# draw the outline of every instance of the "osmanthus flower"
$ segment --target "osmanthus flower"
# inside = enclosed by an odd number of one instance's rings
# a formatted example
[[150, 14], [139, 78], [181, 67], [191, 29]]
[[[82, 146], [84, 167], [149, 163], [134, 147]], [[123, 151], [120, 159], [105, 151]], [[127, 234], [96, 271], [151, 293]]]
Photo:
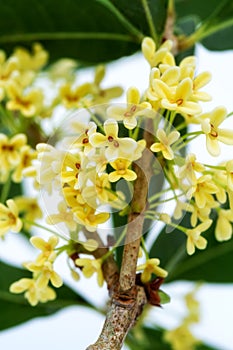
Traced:
[[219, 209], [218, 211], [218, 215], [217, 222], [215, 230], [215, 236], [217, 240], [221, 242], [224, 241], [230, 240], [232, 236], [232, 227], [233, 219], [232, 210], [228, 209], [228, 210], [223, 209]]
[[59, 223], [63, 223], [67, 226], [70, 231], [74, 231], [77, 227], [77, 222], [75, 222], [73, 213], [72, 212], [67, 206], [65, 202], [64, 203], [63, 201], [58, 204], [58, 209], [59, 213], [51, 214], [50, 215], [46, 217], [46, 222], [51, 225], [55, 225]]
[[61, 180], [63, 184], [68, 184], [76, 189], [82, 188], [85, 184], [86, 180], [90, 177], [91, 172], [95, 170], [94, 166], [90, 164], [89, 159], [85, 156], [83, 152], [79, 152], [78, 154], [74, 154], [70, 152], [67, 152], [64, 157], [62, 166], [61, 175]]
[[34, 278], [37, 282], [37, 285], [39, 289], [43, 289], [47, 287], [50, 281], [54, 287], [58, 288], [62, 286], [63, 282], [60, 276], [54, 270], [53, 266], [53, 262], [47, 260], [42, 263], [44, 264], [39, 264], [36, 262], [32, 262], [24, 263], [24, 265], [29, 271], [33, 272]]
[[98, 284], [101, 288], [102, 284], [103, 286], [104, 280], [102, 269], [102, 260], [100, 259], [93, 259], [83, 258], [79, 258], [75, 260], [76, 267], [77, 266], [78, 266], [82, 268], [82, 272], [83, 274], [86, 278], [90, 278], [94, 273], [97, 273], [97, 280]]
[[73, 108], [82, 107], [83, 103], [88, 104], [89, 104], [87, 97], [92, 91], [92, 85], [89, 83], [85, 83], [79, 86], [75, 87], [73, 87], [71, 83], [68, 82], [63, 85], [60, 88], [59, 94], [62, 102], [66, 108]]
[[206, 146], [209, 153], [213, 156], [220, 156], [220, 149], [219, 142], [229, 145], [233, 145], [233, 130], [227, 129], [223, 129], [219, 128], [220, 124], [226, 119], [227, 115], [227, 110], [223, 107], [219, 107], [215, 108], [212, 112], [203, 114], [199, 117], [202, 122], [202, 130], [206, 136]]
[[13, 82], [9, 82], [6, 88], [7, 95], [9, 99], [6, 104], [6, 108], [11, 111], [20, 111], [24, 117], [32, 117], [38, 114], [43, 107], [43, 101], [44, 97], [41, 89], [35, 88], [31, 89], [31, 90], [26, 92], [16, 83], [12, 81]]
[[84, 154], [87, 155], [92, 149], [93, 151], [93, 146], [90, 144], [89, 139], [90, 135], [96, 132], [97, 126], [94, 122], [85, 123], [79, 122], [75, 120], [71, 124], [71, 128], [72, 132], [77, 133], [77, 137], [76, 135], [70, 138], [69, 139], [69, 146], [71, 149], [79, 147], [83, 150]]
[[114, 170], [115, 169], [116, 170], [112, 171], [108, 174], [108, 178], [110, 182], [115, 182], [119, 180], [120, 178], [124, 178], [127, 181], [134, 181], [137, 177], [136, 173], [132, 170], [128, 169], [131, 164], [131, 161], [128, 160], [123, 158], [119, 158], [112, 162], [110, 162], [110, 164]]
[[230, 190], [233, 191], [233, 160], [231, 160], [226, 163], [227, 180], [227, 185]]
[[134, 129], [137, 125], [137, 117], [140, 116], [146, 117], [150, 117], [152, 116], [151, 111], [151, 104], [148, 102], [140, 102], [141, 98], [140, 99], [140, 94], [137, 88], [133, 87], [132, 87], [128, 89], [127, 94], [127, 106], [114, 105], [107, 108], [107, 114], [109, 117], [119, 121], [123, 120], [123, 123], [126, 129]]
[[55, 249], [58, 244], [59, 240], [57, 236], [53, 235], [46, 242], [43, 238], [35, 236], [30, 238], [30, 241], [33, 246], [38, 249], [42, 251], [41, 252], [37, 257], [36, 260], [36, 264], [39, 265], [43, 265], [45, 261], [49, 261], [52, 262], [56, 259], [57, 255], [55, 251]]
[[193, 78], [193, 87], [192, 96], [193, 100], [198, 101], [205, 101], [203, 102], [209, 101], [211, 100], [211, 96], [207, 93], [203, 91], [200, 91], [200, 89], [210, 82], [212, 76], [210, 75], [212, 74], [207, 71], [206, 71], [197, 75], [197, 76]]
[[182, 167], [179, 168], [178, 173], [178, 177], [182, 180], [187, 180], [191, 185], [196, 184], [196, 178], [197, 180], [196, 172], [201, 173], [205, 170], [205, 166], [200, 163], [196, 161], [196, 155], [192, 153], [186, 156], [185, 163]]
[[97, 66], [95, 71], [94, 80], [92, 84], [92, 90], [93, 98], [91, 102], [92, 106], [94, 104], [98, 104], [105, 103], [114, 98], [120, 97], [123, 93], [123, 89], [119, 86], [115, 86], [107, 88], [105, 88], [101, 87], [101, 84], [105, 76], [106, 70], [104, 65], [100, 65], [98, 66]]
[[193, 81], [188, 77], [179, 82], [176, 87], [171, 87], [162, 81], [163, 80], [155, 79], [153, 81], [153, 89], [156, 94], [161, 106], [162, 107], [169, 110], [175, 111], [178, 113], [184, 114], [182, 113], [193, 115], [201, 113], [201, 106], [197, 102], [192, 100], [193, 88]]
[[14, 52], [12, 57], [17, 59], [19, 63], [19, 67], [21, 71], [28, 70], [37, 71], [41, 69], [44, 65], [45, 66], [48, 60], [49, 55], [48, 53], [43, 47], [40, 43], [34, 43], [32, 46], [32, 52], [30, 53], [27, 49], [20, 47], [15, 48]]
[[37, 174], [36, 178], [39, 184], [45, 188], [49, 193], [51, 193], [53, 186], [60, 189], [61, 185], [61, 171], [65, 155], [66, 157], [66, 152], [59, 150], [48, 144], [43, 143], [39, 143], [36, 147], [38, 153], [37, 157], [41, 164], [36, 168]]
[[26, 220], [24, 223], [24, 227], [27, 231], [29, 229], [34, 221], [43, 217], [43, 214], [38, 202], [37, 198], [26, 197], [24, 196], [20, 196], [14, 198], [15, 203], [17, 206], [19, 213], [23, 216], [24, 220]]
[[166, 56], [172, 48], [172, 41], [170, 40], [166, 40], [156, 51], [156, 45], [154, 41], [149, 37], [145, 37], [142, 42], [142, 52], [144, 56], [150, 65], [151, 67], [155, 67], [162, 63]]
[[101, 224], [105, 222], [109, 219], [109, 213], [103, 212], [99, 212], [94, 208], [85, 203], [85, 204], [77, 206], [73, 208], [72, 209], [76, 221], [80, 224], [86, 227], [87, 231], [94, 232], [99, 224]]
[[19, 294], [24, 293], [24, 296], [32, 306], [35, 306], [40, 302], [44, 303], [56, 299], [56, 294], [54, 290], [51, 287], [47, 286], [45, 288], [41, 289], [38, 285], [38, 281], [32, 278], [23, 278], [11, 284], [10, 288], [10, 292], [15, 294]]
[[186, 229], [185, 232], [187, 236], [187, 241], [186, 246], [187, 252], [190, 256], [191, 255], [195, 252], [195, 248], [201, 249], [205, 249], [207, 245], [207, 241], [203, 236], [202, 238], [201, 233], [206, 231], [211, 225], [212, 224], [212, 220], [208, 219], [192, 229]]
[[4, 134], [0, 133], [0, 158], [1, 168], [0, 172], [5, 173], [7, 173], [18, 165], [20, 162], [21, 157], [20, 152], [22, 148], [27, 142], [27, 138], [25, 134], [17, 134], [11, 138], [10, 139]]
[[104, 173], [105, 174], [100, 174], [93, 172], [92, 171], [92, 176], [88, 179], [93, 183], [89, 186], [85, 186], [82, 191], [82, 195], [85, 201], [91, 206], [95, 208], [97, 207], [98, 203], [107, 203], [111, 201], [113, 196], [111, 189], [111, 186], [109, 181], [108, 174]]
[[12, 177], [13, 181], [17, 183], [21, 182], [24, 172], [28, 168], [32, 166], [32, 162], [37, 158], [37, 152], [28, 145], [23, 145], [19, 151], [19, 155], [20, 159], [18, 163], [13, 172]]
[[173, 131], [171, 132], [167, 135], [163, 129], [158, 129], [156, 133], [156, 135], [157, 139], [161, 142], [157, 142], [153, 144], [152, 145], [150, 148], [153, 152], [162, 152], [164, 158], [170, 160], [174, 159], [174, 154], [171, 145], [175, 143], [179, 138], [180, 134], [178, 131]]
[[138, 145], [136, 141], [131, 138], [127, 137], [119, 138], [118, 135], [119, 127], [117, 122], [113, 119], [107, 119], [104, 124], [104, 129], [105, 135], [98, 132], [95, 133], [90, 136], [90, 143], [95, 147], [99, 148], [106, 147], [105, 154], [106, 158], [110, 161], [112, 161], [118, 158], [123, 157], [129, 158], [131, 160]]
[[214, 200], [212, 195], [218, 193], [219, 190], [217, 185], [213, 182], [212, 176], [209, 174], [205, 175], [202, 175], [197, 179], [195, 184], [193, 184], [191, 189], [189, 193], [187, 193], [188, 197], [190, 196], [190, 195], [194, 197], [196, 205], [200, 208], [203, 208]]
[[172, 345], [172, 349], [177, 350], [194, 350], [197, 346], [197, 345], [201, 343], [192, 333], [189, 328], [190, 327], [186, 324], [182, 324], [182, 325], [174, 329], [165, 331], [164, 336], [164, 340]]
[[137, 271], [143, 271], [141, 275], [141, 281], [144, 283], [146, 283], [150, 281], [152, 274], [156, 274], [159, 277], [165, 278], [168, 274], [166, 270], [165, 270], [159, 266], [160, 262], [160, 260], [156, 258], [151, 258], [153, 259], [147, 259], [145, 263], [137, 266]]
[[64, 186], [62, 189], [62, 193], [65, 201], [68, 207], [72, 208], [85, 204], [86, 201], [85, 200], [83, 197], [80, 189], [75, 189], [72, 187], [68, 186]]
[[208, 220], [210, 216], [211, 210], [219, 206], [219, 203], [213, 199], [211, 200], [213, 201], [208, 202], [208, 206], [207, 204], [204, 208], [199, 208], [194, 202], [191, 206], [191, 210], [190, 211], [191, 213], [190, 222], [192, 226], [192, 227], [196, 227], [198, 222], [198, 220], [202, 222], [204, 222]]
[[18, 209], [13, 199], [8, 199], [6, 202], [6, 207], [4, 204], [0, 203], [0, 236], [4, 236], [8, 231], [16, 232], [16, 233], [20, 231], [23, 225], [21, 220], [19, 217]]

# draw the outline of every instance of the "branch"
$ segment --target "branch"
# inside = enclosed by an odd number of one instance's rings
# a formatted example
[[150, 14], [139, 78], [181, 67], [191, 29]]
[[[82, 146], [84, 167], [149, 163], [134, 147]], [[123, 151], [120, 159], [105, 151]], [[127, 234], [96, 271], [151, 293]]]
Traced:
[[129, 213], [127, 230], [119, 281], [115, 286], [112, 292], [112, 296], [110, 304], [102, 331], [98, 339], [95, 344], [89, 346], [86, 350], [121, 350], [124, 340], [130, 330], [135, 323], [138, 317], [142, 312], [144, 306], [147, 302], [147, 297], [143, 286], [136, 285], [136, 271], [138, 255], [140, 244], [141, 236], [143, 232], [144, 212], [147, 205], [147, 198], [149, 182], [152, 174], [151, 162], [153, 157], [152, 152], [148, 150], [154, 141], [154, 136], [148, 130], [153, 130], [153, 120], [147, 120], [147, 130], [144, 131], [144, 138], [147, 143], [147, 149], [144, 150], [142, 158], [134, 165], [134, 169], [137, 174], [137, 178], [134, 185], [134, 193], [131, 205], [131, 213]]

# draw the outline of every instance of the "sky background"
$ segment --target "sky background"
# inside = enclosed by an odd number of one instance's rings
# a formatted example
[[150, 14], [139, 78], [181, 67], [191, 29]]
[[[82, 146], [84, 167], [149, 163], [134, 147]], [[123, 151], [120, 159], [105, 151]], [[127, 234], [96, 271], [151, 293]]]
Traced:
[[[0, 332], [0, 349], [12, 349], [37, 350], [54, 348], [58, 350], [64, 350], [64, 348], [71, 348], [77, 350], [83, 350], [97, 338], [103, 323], [104, 318], [95, 312], [79, 307], [70, 307], [52, 316], [35, 319], [20, 326]], [[233, 334], [232, 330], [233, 320], [233, 285], [203, 285], [197, 294], [202, 308], [201, 323], [193, 328], [194, 334], [201, 339], [214, 345], [220, 350], [233, 350]], [[203, 89], [213, 95], [213, 100], [202, 107], [206, 112], [219, 105], [227, 106], [228, 112], [233, 111], [233, 91], [232, 87], [233, 77], [233, 51], [221, 52], [210, 52], [198, 45], [197, 54], [199, 71], [207, 70], [211, 72], [213, 77], [211, 82]], [[106, 86], [119, 84], [126, 88], [136, 86], [142, 91], [147, 87], [149, 70], [147, 62], [139, 55], [135, 55], [134, 59], [130, 58], [122, 59], [108, 66], [105, 82]], [[183, 316], [183, 309], [182, 296], [193, 288], [190, 283], [177, 283], [172, 285], [166, 285], [163, 289], [172, 297], [172, 302], [164, 306], [162, 310], [154, 308], [151, 317], [153, 322], [160, 321], [165, 327], [175, 327], [177, 315]], [[99, 289], [94, 279], [87, 280], [83, 278], [77, 284], [68, 277], [69, 271], [62, 256], [57, 263], [57, 270], [62, 272], [66, 282], [85, 295], [97, 305], [103, 306], [107, 298], [107, 294], [104, 287]], [[1, 259], [20, 265], [22, 261], [34, 259], [34, 250], [24, 245], [19, 237], [10, 234], [0, 244], [0, 255]], [[199, 142], [194, 145], [195, 151], [203, 162], [210, 157], [204, 149], [204, 139], [203, 143]], [[233, 153], [232, 148], [225, 146], [222, 150], [222, 158], [230, 158]], [[233, 119], [229, 119], [226, 125], [233, 128]], [[80, 79], [89, 79], [89, 70]]]

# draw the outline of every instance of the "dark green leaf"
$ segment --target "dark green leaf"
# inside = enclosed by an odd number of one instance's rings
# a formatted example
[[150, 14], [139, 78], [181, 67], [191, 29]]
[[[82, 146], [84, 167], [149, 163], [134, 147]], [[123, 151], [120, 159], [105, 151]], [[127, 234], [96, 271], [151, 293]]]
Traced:
[[214, 9], [220, 4], [220, 0], [210, 0], [206, 1], [200, 0], [176, 0], [175, 2], [176, 14], [178, 19], [184, 17], [192, 15], [194, 15], [198, 17], [203, 20], [204, 19], [210, 16]]
[[233, 26], [229, 26], [231, 27], [226, 28], [215, 33], [207, 37], [203, 40], [202, 39], [202, 43], [207, 49], [212, 50], [224, 50], [233, 49], [233, 39], [232, 41], [233, 33]]
[[[50, 53], [52, 60], [62, 57], [71, 57], [87, 63], [97, 63], [114, 59], [131, 54], [140, 48], [141, 41], [144, 35], [150, 34], [150, 27], [148, 23], [148, 17], [142, 9], [141, 0], [128, 2], [122, 1], [117, 2], [108, 0], [39, 0], [7, 0], [9, 1], [0, 0], [0, 46], [9, 52], [17, 45], [30, 46], [32, 42], [40, 41]], [[149, 2], [143, 1], [147, 4], [152, 17], [152, 22], [159, 34], [163, 31], [167, 5], [168, 0], [153, 0]]]
[[9, 293], [9, 286], [18, 279], [26, 277], [31, 277], [31, 274], [27, 271], [8, 265], [0, 261], [0, 330], [3, 330], [12, 327], [36, 317], [46, 316], [51, 315], [67, 306], [76, 305], [82, 305], [88, 307], [94, 307], [82, 297], [68, 287], [64, 285], [60, 288], [56, 290], [57, 296], [57, 300], [43, 304], [41, 303], [34, 307], [30, 306], [23, 295], [17, 295]]
[[[139, 28], [141, 32], [145, 34], [153, 37], [153, 29], [159, 38], [164, 30], [165, 21], [166, 21], [168, 1], [166, 0], [158, 0], [150, 1], [146, 0], [144, 1], [140, 0], [136, 0], [129, 2], [124, 1], [126, 0], [110, 0], [124, 15], [135, 27]], [[152, 24], [150, 24], [150, 21], [147, 16], [146, 9], [147, 5], [152, 20]], [[153, 25], [154, 29], [150, 27]]]
[[[233, 263], [233, 238], [226, 242], [217, 242], [214, 235], [216, 220], [213, 225], [202, 235], [208, 240], [208, 245], [206, 249], [202, 251], [197, 249], [194, 255], [190, 256], [186, 254], [186, 236], [176, 228], [171, 233], [166, 233], [166, 228], [163, 229], [154, 244], [150, 252], [150, 256], [160, 258], [161, 262], [161, 266], [168, 270], [169, 272], [166, 282], [181, 280], [200, 281], [198, 280], [214, 283], [233, 283], [233, 273], [232, 269]], [[188, 227], [189, 223], [189, 216], [187, 213], [181, 222], [181, 226]]]

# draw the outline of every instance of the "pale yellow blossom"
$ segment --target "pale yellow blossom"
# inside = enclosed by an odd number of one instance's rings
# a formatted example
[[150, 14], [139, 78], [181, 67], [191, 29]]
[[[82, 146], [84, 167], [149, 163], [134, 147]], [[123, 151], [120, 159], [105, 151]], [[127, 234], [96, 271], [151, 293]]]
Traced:
[[230, 210], [220, 209], [218, 212], [217, 224], [216, 225], [215, 232], [215, 236], [217, 240], [221, 242], [224, 241], [231, 239], [232, 235], [232, 226], [233, 220], [232, 211]]
[[19, 232], [22, 228], [23, 225], [21, 220], [18, 215], [18, 208], [16, 204], [13, 199], [8, 199], [6, 202], [6, 207], [4, 204], [0, 203], [0, 236], [4, 236], [8, 231]]
[[146, 283], [150, 281], [152, 274], [156, 274], [159, 277], [165, 278], [168, 274], [166, 270], [162, 269], [159, 265], [160, 264], [160, 260], [156, 258], [151, 258], [153, 259], [147, 259], [145, 263], [137, 266], [137, 271], [139, 271], [143, 270], [142, 274], [141, 275], [141, 281], [144, 283]]
[[105, 135], [98, 132], [95, 133], [90, 136], [90, 143], [95, 147], [106, 147], [105, 154], [106, 158], [110, 161], [114, 161], [115, 159], [123, 157], [128, 158], [131, 160], [134, 156], [134, 152], [137, 148], [137, 142], [131, 138], [127, 137], [119, 138], [118, 135], [119, 128], [117, 123], [118, 122], [112, 119], [108, 119], [104, 124], [104, 129]]
[[202, 238], [201, 233], [206, 231], [211, 225], [212, 224], [212, 220], [209, 219], [192, 229], [188, 229], [186, 230], [187, 240], [186, 248], [189, 255], [192, 255], [195, 251], [196, 246], [199, 249], [205, 249], [207, 245], [207, 241], [203, 236]]
[[51, 287], [47, 286], [43, 289], [40, 289], [36, 280], [28, 278], [23, 278], [19, 280], [10, 285], [10, 292], [13, 293], [17, 294], [24, 293], [25, 297], [32, 306], [36, 306], [39, 302], [45, 303], [45, 302], [54, 300], [56, 298], [56, 294], [54, 290]]
[[137, 176], [135, 172], [132, 170], [128, 169], [131, 164], [131, 163], [129, 160], [121, 158], [118, 159], [117, 158], [114, 162], [110, 162], [110, 165], [116, 170], [111, 172], [110, 173], [108, 176], [110, 182], [115, 182], [119, 180], [121, 178], [123, 178], [128, 181], [133, 181], [135, 180]]
[[223, 107], [216, 107], [212, 112], [203, 114], [200, 116], [200, 120], [202, 120], [202, 130], [206, 136], [206, 146], [209, 153], [213, 156], [220, 156], [220, 149], [219, 142], [229, 145], [233, 145], [233, 130], [227, 129], [223, 129], [219, 128], [220, 124], [225, 120], [227, 116], [227, 110]]
[[83, 258], [79, 258], [75, 260], [75, 264], [78, 266], [82, 268], [82, 273], [83, 273], [85, 277], [89, 278], [95, 273], [97, 273], [97, 280], [98, 284], [101, 288], [102, 284], [103, 286], [104, 280], [102, 269], [102, 260], [100, 259], [91, 259]]
[[119, 121], [123, 120], [123, 122], [124, 126], [128, 129], [134, 129], [137, 125], [137, 117], [139, 116], [143, 117], [152, 116], [151, 110], [151, 106], [149, 102], [140, 102], [140, 94], [137, 88], [133, 87], [132, 87], [128, 89], [127, 94], [127, 103], [126, 107], [124, 106], [119, 105], [115, 105], [108, 107], [107, 112], [107, 114], [109, 117]]
[[171, 145], [177, 141], [180, 135], [178, 131], [173, 131], [166, 135], [165, 131], [162, 129], [158, 129], [156, 133], [156, 136], [160, 142], [157, 142], [153, 144], [150, 148], [153, 152], [159, 152], [161, 151], [165, 159], [171, 160], [174, 159], [174, 155]]

